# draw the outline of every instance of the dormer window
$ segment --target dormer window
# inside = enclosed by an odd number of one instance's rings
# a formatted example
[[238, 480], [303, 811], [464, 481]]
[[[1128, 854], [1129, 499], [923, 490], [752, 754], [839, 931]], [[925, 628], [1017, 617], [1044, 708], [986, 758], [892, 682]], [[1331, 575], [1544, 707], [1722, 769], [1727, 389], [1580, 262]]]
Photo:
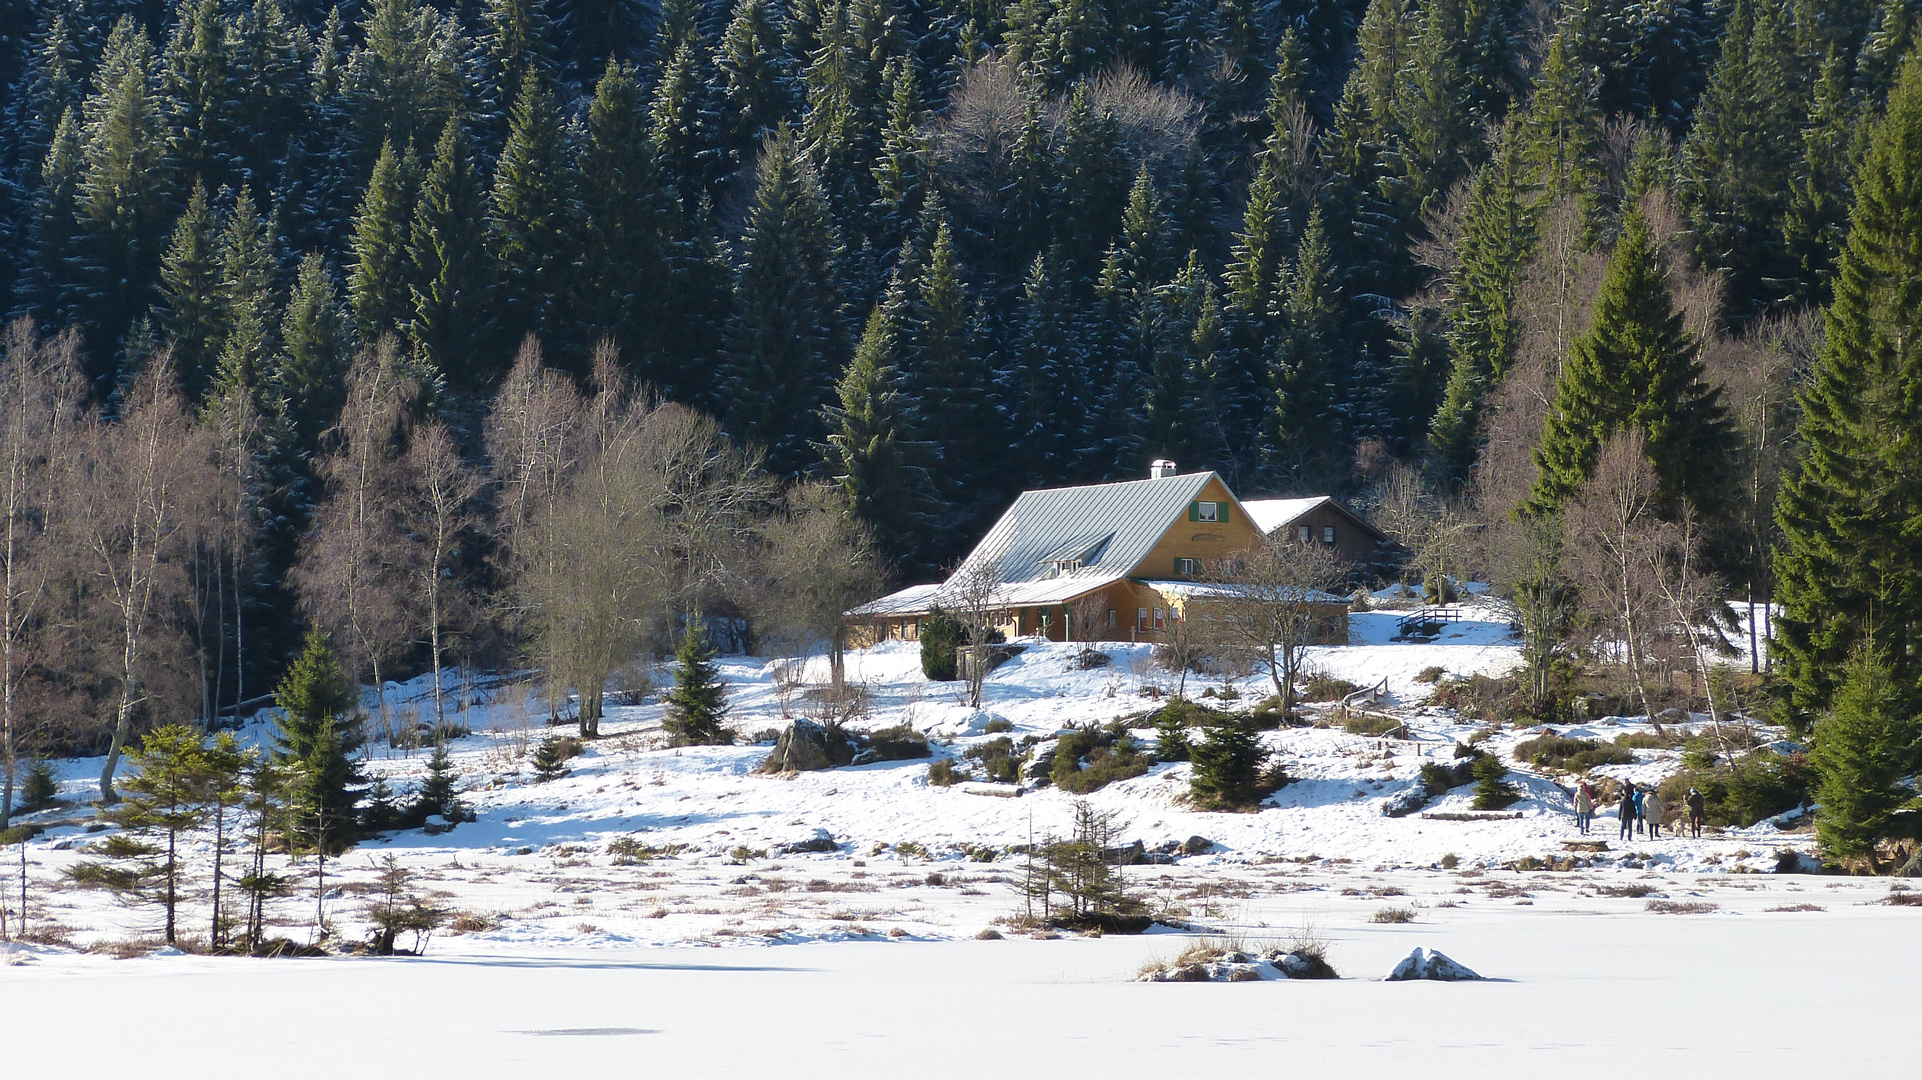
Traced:
[[1228, 504], [1224, 502], [1208, 501], [1197, 501], [1190, 504], [1189, 519], [1196, 522], [1211, 523], [1225, 522], [1228, 518]]
[[1081, 569], [1084, 564], [1082, 560], [1078, 558], [1072, 559], [1057, 559], [1048, 561], [1047, 565], [1050, 577]]

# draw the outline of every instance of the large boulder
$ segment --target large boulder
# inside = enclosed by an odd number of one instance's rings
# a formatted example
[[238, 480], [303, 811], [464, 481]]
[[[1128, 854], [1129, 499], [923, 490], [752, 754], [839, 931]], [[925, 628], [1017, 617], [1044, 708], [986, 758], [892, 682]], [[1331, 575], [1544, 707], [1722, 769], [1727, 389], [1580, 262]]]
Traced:
[[803, 718], [795, 720], [778, 738], [772, 751], [756, 770], [765, 773], [817, 771], [849, 764], [855, 756], [855, 748], [840, 728], [831, 728]]
[[1437, 951], [1429, 950], [1425, 954], [1423, 948], [1417, 947], [1393, 969], [1384, 981], [1410, 981], [1421, 980], [1444, 981], [1463, 981], [1482, 980], [1482, 976]]
[[829, 831], [821, 828], [815, 828], [809, 837], [781, 845], [779, 849], [782, 854], [816, 853], [831, 853], [837, 851], [839, 846]]

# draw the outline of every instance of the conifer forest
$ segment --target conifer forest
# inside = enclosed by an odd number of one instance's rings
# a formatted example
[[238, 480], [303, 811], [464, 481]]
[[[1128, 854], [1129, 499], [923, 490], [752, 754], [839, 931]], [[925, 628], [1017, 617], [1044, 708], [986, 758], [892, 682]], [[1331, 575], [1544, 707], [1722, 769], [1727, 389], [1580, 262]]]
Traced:
[[[377, 689], [432, 670], [536, 671], [575, 707], [586, 740], [631, 666], [680, 654], [684, 671], [779, 640], [832, 640], [839, 684], [844, 612], [897, 586], [943, 578], [1022, 490], [1145, 478], [1151, 459], [1214, 472], [1240, 497], [1334, 494], [1399, 542], [1393, 559], [1348, 584], [1484, 582], [1511, 605], [1525, 658], [1504, 715], [1563, 723], [1599, 666], [1642, 713], [1732, 706], [1698, 655], [1737, 633], [1770, 639], [1769, 659], [1742, 673], [1742, 708], [1810, 739], [1827, 806], [1868, 788], [1884, 793], [1823, 835], [1833, 854], [1868, 857], [1895, 828], [1922, 742], [1922, 356], [1906, 340], [1922, 318], [1922, 8], [1915, 0], [308, 0], [0, 0], [0, 659], [9, 806], [30, 758], [106, 754], [101, 799], [147, 731], [245, 716], [304, 664]], [[680, 723], [718, 738], [718, 696], [677, 689]], [[306, 739], [351, 739], [318, 711]]]

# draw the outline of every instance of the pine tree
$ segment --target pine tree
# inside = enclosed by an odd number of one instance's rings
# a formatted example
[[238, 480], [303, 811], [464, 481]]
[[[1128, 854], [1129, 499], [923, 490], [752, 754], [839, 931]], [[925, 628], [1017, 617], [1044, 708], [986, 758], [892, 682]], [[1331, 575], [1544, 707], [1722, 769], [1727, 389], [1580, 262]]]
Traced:
[[1205, 728], [1202, 741], [1191, 748], [1190, 754], [1193, 765], [1190, 794], [1199, 808], [1214, 810], [1235, 810], [1253, 806], [1258, 800], [1262, 766], [1268, 754], [1252, 721], [1245, 717], [1228, 717]]
[[160, 326], [174, 347], [175, 363], [190, 398], [198, 398], [212, 380], [217, 365], [222, 332], [219, 261], [216, 234], [218, 222], [210, 206], [205, 187], [196, 180], [184, 211], [175, 222], [172, 240], [160, 267]]
[[1539, 190], [1541, 203], [1548, 206], [1570, 198], [1592, 214], [1596, 196], [1602, 185], [1599, 161], [1601, 119], [1598, 91], [1589, 68], [1580, 62], [1573, 38], [1575, 23], [1566, 22], [1551, 40], [1523, 123], [1524, 157], [1529, 164], [1531, 180]]
[[178, 912], [187, 899], [183, 839], [207, 819], [213, 790], [231, 786], [231, 779], [214, 775], [203, 736], [184, 725], [167, 725], [149, 732], [129, 756], [133, 772], [123, 780], [123, 799], [106, 811], [107, 818], [120, 828], [101, 846], [107, 860], [80, 864], [69, 873], [78, 884], [108, 888], [127, 900], [158, 905], [163, 912], [163, 940], [169, 944], [177, 942]]
[[1922, 513], [1922, 443], [1922, 361], [1906, 343], [1918, 316], [1914, 284], [1922, 275], [1922, 59], [1905, 64], [1883, 120], [1875, 126], [1856, 183], [1849, 239], [1837, 263], [1824, 347], [1799, 400], [1803, 412], [1797, 439], [1806, 450], [1800, 468], [1785, 477], [1775, 511], [1782, 536], [1776, 548], [1777, 601], [1781, 606], [1773, 642], [1799, 718], [1820, 714], [1834, 698], [1838, 670], [1871, 631], [1903, 692], [1922, 686], [1922, 559], [1912, 528]]
[[715, 652], [709, 645], [704, 630], [696, 623], [691, 623], [676, 653], [675, 685], [664, 697], [666, 712], [663, 726], [675, 746], [708, 745], [726, 745], [733, 741], [732, 732], [723, 725], [728, 708], [726, 703], [727, 687], [713, 663]]
[[464, 124], [450, 119], [440, 138], [414, 209], [408, 247], [411, 311], [406, 333], [416, 359], [464, 387], [483, 386], [495, 369], [484, 354], [485, 327], [489, 312], [491, 263], [487, 256], [484, 211], [487, 202]]
[[234, 139], [243, 132], [240, 115], [241, 77], [234, 69], [235, 56], [228, 40], [228, 26], [218, 0], [190, 0], [178, 7], [175, 25], [161, 59], [161, 88], [168, 102], [169, 153], [181, 174], [216, 190], [235, 181], [241, 155]]
[[664, 323], [669, 322], [665, 267], [678, 220], [671, 192], [664, 190], [646, 125], [646, 113], [634, 66], [611, 61], [595, 88], [579, 158], [581, 209], [579, 300], [590, 338], [611, 337], [635, 360], [644, 379], [670, 395], [681, 391], [684, 376], [665, 344]]
[[1320, 210], [1313, 212], [1294, 262], [1284, 276], [1279, 328], [1272, 342], [1266, 364], [1270, 395], [1263, 435], [1271, 473], [1313, 486], [1325, 481], [1348, 445], [1348, 424], [1334, 412], [1340, 400], [1329, 361], [1337, 330], [1338, 310], [1330, 276], [1330, 251]]
[[1080, 308], [1057, 273], [1057, 263], [1042, 253], [1035, 256], [1029, 268], [1004, 352], [1017, 405], [1012, 432], [1023, 464], [1023, 485], [1034, 486], [1074, 474], [1094, 438], [1089, 426], [1093, 388], [1087, 373], [1089, 361]]
[[873, 528], [876, 541], [893, 562], [912, 560], [924, 540], [933, 498], [927, 469], [917, 462], [919, 446], [911, 441], [911, 419], [900, 386], [898, 329], [886, 304], [874, 308], [850, 363], [836, 387], [837, 404], [826, 408], [827, 438], [824, 461], [846, 500], [849, 512]]
[[278, 302], [274, 291], [275, 255], [270, 246], [270, 223], [262, 221], [247, 190], [240, 191], [221, 236], [219, 294], [222, 333], [214, 394], [236, 387], [250, 392], [258, 388], [276, 348]]
[[1840, 674], [1831, 710], [1815, 727], [1811, 761], [1818, 778], [1814, 794], [1817, 802], [1816, 830], [1823, 852], [1834, 859], [1876, 861], [1876, 843], [1889, 835], [1892, 816], [1911, 796], [1903, 780], [1915, 770], [1922, 740], [1916, 719], [1914, 686], [1899, 684], [1893, 666], [1881, 655], [1871, 633], [1855, 646]]
[[450, 826], [468, 820], [468, 810], [459, 798], [456, 785], [458, 776], [444, 740], [437, 742], [429, 759], [427, 773], [416, 795], [410, 816], [422, 822], [431, 817], [439, 817]]
[[1835, 261], [1846, 241], [1852, 179], [1855, 171], [1855, 151], [1863, 124], [1849, 97], [1842, 57], [1830, 55], [1813, 89], [1813, 103], [1802, 134], [1800, 163], [1791, 182], [1782, 228], [1782, 244], [1789, 280], [1784, 299], [1790, 304], [1825, 305], [1830, 298]]
[[735, 280], [734, 313], [724, 332], [721, 399], [729, 404], [724, 421], [737, 437], [767, 447], [769, 468], [779, 474], [796, 474], [814, 461], [810, 444], [820, 438], [819, 418], [832, 390], [831, 358], [843, 348], [840, 302], [835, 261], [839, 246], [818, 184], [791, 131], [784, 131], [773, 140], [761, 163], [755, 198]]
[[280, 348], [271, 381], [275, 394], [282, 399], [282, 408], [293, 425], [297, 448], [310, 456], [318, 450], [320, 434], [332, 425], [344, 400], [344, 381], [351, 349], [351, 329], [339, 298], [334, 275], [320, 254], [310, 254], [301, 262], [280, 327]]
[[1516, 140], [1510, 137], [1489, 164], [1477, 173], [1469, 188], [1452, 280], [1447, 283], [1445, 306], [1449, 376], [1443, 400], [1428, 429], [1429, 466], [1438, 477], [1463, 482], [1475, 460], [1476, 442], [1484, 400], [1504, 377], [1520, 343], [1515, 297], [1520, 271], [1536, 244], [1536, 216], [1527, 199]]
[[1721, 52], [1680, 155], [1680, 195], [1693, 237], [1696, 258], [1702, 265], [1727, 272], [1725, 311], [1734, 318], [1748, 317], [1779, 297], [1780, 281], [1789, 275], [1782, 246], [1783, 225], [1799, 150], [1795, 136], [1809, 112], [1797, 73], [1788, 28], [1771, 3], [1737, 0], [1730, 14]]
[[727, 139], [732, 167], [748, 164], [763, 138], [795, 113], [794, 75], [782, 50], [779, 10], [771, 0], [739, 0], [721, 40], [715, 63], [724, 81], [723, 99], [730, 128]]
[[1190, 757], [1192, 748], [1188, 737], [1185, 710], [1177, 708], [1172, 704], [1163, 707], [1155, 724], [1157, 739], [1154, 753], [1157, 760], [1164, 762], [1187, 761]]
[[287, 795], [293, 815], [292, 832], [303, 846], [336, 850], [353, 837], [360, 770], [354, 756], [362, 741], [356, 689], [348, 682], [324, 634], [310, 630], [303, 649], [275, 690], [275, 702], [283, 712], [275, 721], [273, 761], [288, 776]]
[[889, 108], [887, 125], [882, 137], [880, 156], [873, 167], [877, 199], [874, 210], [877, 256], [885, 262], [897, 257], [916, 218], [923, 208], [929, 182], [929, 144], [923, 132], [926, 116], [912, 66], [906, 59], [898, 58], [887, 69]]
[[359, 338], [370, 343], [401, 329], [409, 315], [407, 242], [414, 197], [401, 157], [389, 142], [382, 147], [354, 222], [352, 249], [354, 264], [348, 279], [348, 294]]
[[549, 79], [554, 73], [555, 39], [544, 0], [485, 0], [481, 17], [481, 43], [487, 57], [489, 79], [504, 92], [521, 86], [529, 74]]
[[1672, 303], [1667, 274], [1641, 212], [1631, 209], [1624, 217], [1622, 235], [1610, 256], [1590, 330], [1576, 342], [1561, 375], [1536, 457], [1541, 470], [1527, 508], [1536, 515], [1556, 511], [1575, 495], [1591, 476], [1603, 442], [1615, 431], [1641, 431], [1667, 513], [1678, 512], [1684, 503], [1707, 516], [1725, 502], [1732, 436], [1719, 390], [1706, 383], [1697, 348]]
[[33, 218], [27, 242], [30, 264], [24, 268], [20, 289], [24, 309], [44, 325], [70, 325], [79, 317], [76, 309], [84, 293], [71, 259], [78, 218], [81, 147], [76, 109], [67, 108], [59, 119], [40, 169], [39, 184], [32, 205]]
[[693, 218], [703, 198], [714, 198], [714, 187], [723, 173], [725, 164], [724, 131], [707, 66], [707, 48], [690, 42], [681, 44], [663, 68], [654, 87], [650, 107], [650, 130], [664, 182], [675, 192], [685, 220]]
[[565, 775], [567, 771], [565, 763], [571, 756], [577, 744], [567, 736], [545, 738], [537, 748], [531, 760], [537, 783], [554, 781]]
[[1119, 137], [1114, 118], [1098, 106], [1090, 89], [1084, 83], [1074, 89], [1062, 127], [1059, 156], [1050, 184], [1056, 193], [1048, 204], [1056, 217], [1053, 231], [1059, 242], [1066, 272], [1094, 277], [1102, 263], [1107, 247], [1119, 228], [1126, 201], [1127, 173], [1117, 144]]
[[[945, 464], [935, 477], [935, 489], [945, 511], [966, 521], [979, 511], [979, 505], [999, 499], [1000, 483], [1003, 422], [992, 393], [992, 372], [974, 331], [966, 284], [962, 279], [950, 227], [944, 218], [936, 218], [933, 240], [918, 278], [910, 285], [911, 300], [903, 304], [904, 373], [912, 400], [928, 407], [916, 410], [916, 440], [926, 444], [932, 457]], [[940, 214], [938, 205], [927, 217]]]
[[156, 92], [152, 46], [131, 17], [123, 16], [115, 25], [96, 72], [94, 87], [84, 105], [77, 200], [80, 257], [86, 270], [86, 299], [79, 308], [96, 378], [106, 372], [106, 364], [129, 326], [149, 308], [166, 235], [166, 210], [169, 200], [161, 111]]
[[515, 101], [508, 140], [495, 173], [488, 215], [489, 246], [499, 264], [498, 342], [510, 347], [528, 333], [542, 337], [552, 347], [564, 348], [571, 342], [583, 347], [565, 321], [571, 299], [570, 253], [575, 242], [570, 230], [576, 216], [576, 185], [570, 162], [563, 152], [563, 130], [553, 97], [537, 75], [529, 71]]

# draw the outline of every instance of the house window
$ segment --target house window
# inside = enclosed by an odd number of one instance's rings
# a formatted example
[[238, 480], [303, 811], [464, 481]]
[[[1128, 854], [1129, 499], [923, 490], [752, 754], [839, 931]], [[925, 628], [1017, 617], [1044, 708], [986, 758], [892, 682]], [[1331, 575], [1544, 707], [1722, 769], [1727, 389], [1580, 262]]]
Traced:
[[1205, 522], [1214, 522], [1219, 520], [1218, 504], [1214, 502], [1199, 502], [1197, 506], [1197, 520]]
[[1113, 629], [1117, 627], [1118, 623], [1118, 611], [1115, 609], [1108, 609], [1106, 624], [1109, 629]]
[[1176, 558], [1175, 563], [1175, 571], [1178, 576], [1196, 576], [1200, 571], [1200, 565], [1199, 560], [1192, 558]]
[[1153, 612], [1154, 622], [1154, 626], [1157, 631], [1161, 629], [1165, 626], [1164, 617], [1164, 609], [1160, 607], [1156, 607]]
[[1139, 607], [1137, 610], [1137, 630], [1144, 631], [1150, 628], [1149, 619], [1149, 609], [1145, 607]]
[[1322, 539], [1325, 544], [1334, 544], [1336, 541], [1336, 531], [1334, 526], [1326, 526], [1323, 530], [1323, 534]]
[[1305, 525], [1297, 526], [1297, 533], [1298, 541], [1302, 543], [1309, 543], [1312, 539], [1312, 534], [1311, 527]]

